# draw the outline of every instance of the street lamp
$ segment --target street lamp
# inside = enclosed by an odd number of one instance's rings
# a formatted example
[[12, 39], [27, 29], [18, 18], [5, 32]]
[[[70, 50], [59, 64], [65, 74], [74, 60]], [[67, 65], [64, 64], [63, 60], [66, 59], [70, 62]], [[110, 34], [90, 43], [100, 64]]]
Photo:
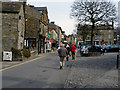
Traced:
[[25, 18], [25, 26], [24, 37], [24, 46], [27, 46], [27, 41], [25, 37], [26, 37], [26, 23], [28, 20], [29, 19]]
[[119, 40], [119, 35], [117, 35], [117, 44]]

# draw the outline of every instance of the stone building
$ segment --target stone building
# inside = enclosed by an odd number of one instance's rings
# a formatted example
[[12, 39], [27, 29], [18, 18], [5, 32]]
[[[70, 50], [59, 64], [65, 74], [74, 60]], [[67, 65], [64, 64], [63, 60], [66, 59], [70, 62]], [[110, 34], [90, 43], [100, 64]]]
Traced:
[[40, 26], [41, 14], [31, 6], [30, 5], [26, 5], [25, 8], [25, 41], [24, 45], [30, 47], [32, 52], [33, 50], [35, 53], [39, 53], [39, 38]]
[[58, 45], [60, 46], [61, 45], [62, 37], [62, 29], [63, 28], [59, 27], [58, 36]]
[[[49, 35], [53, 41], [52, 43], [52, 47], [56, 47], [60, 45], [62, 40], [62, 28], [57, 25], [53, 22], [49, 23]], [[54, 35], [52, 37], [51, 34], [52, 30], [54, 30], [57, 34], [57, 38], [55, 39], [53, 39]]]
[[[114, 44], [114, 30], [100, 30], [100, 34], [101, 33], [98, 37], [96, 34], [95, 39], [96, 40], [98, 41], [94, 44], [96, 45], [109, 44]], [[97, 42], [98, 42], [98, 43], [97, 44]]]
[[47, 7], [34, 7], [35, 10], [39, 11], [41, 15], [40, 26], [41, 31], [39, 35], [40, 39], [39, 37], [40, 43], [39, 47], [40, 45], [39, 49], [40, 47], [40, 54], [41, 52], [45, 53], [46, 51], [47, 46], [46, 45], [47, 40], [49, 40], [48, 33], [49, 29], [48, 31], [48, 22], [49, 24], [48, 14]]
[[25, 9], [26, 26], [25, 38], [26, 46], [28, 46], [33, 48], [35, 49], [33, 50], [38, 52], [38, 54], [41, 53], [46, 53], [46, 32], [48, 32], [48, 15], [47, 8], [45, 7], [35, 7], [31, 5], [27, 5]]
[[[96, 33], [93, 38], [94, 44], [95, 45], [109, 44], [114, 44], [114, 31], [112, 27], [113, 26], [97, 26], [96, 29], [97, 30], [93, 33]], [[91, 44], [91, 36], [92, 35], [88, 34], [85, 40], [86, 45], [87, 44]], [[83, 40], [82, 36], [80, 35], [76, 35], [80, 37], [77, 39], [82, 40]], [[78, 41], [81, 42], [83, 43], [83, 41]]]
[[72, 34], [68, 36], [70, 41], [69, 44], [71, 44], [75, 45], [76, 44], [75, 37], [76, 39], [75, 35]]
[[23, 49], [24, 41], [24, 33], [25, 27], [24, 12], [24, 7], [25, 3], [21, 2], [3, 2], [2, 5], [2, 45], [3, 51], [11, 51], [12, 46], [13, 47], [17, 49]]
[[70, 35], [69, 34], [66, 38], [67, 43], [70, 44], [71, 40]]

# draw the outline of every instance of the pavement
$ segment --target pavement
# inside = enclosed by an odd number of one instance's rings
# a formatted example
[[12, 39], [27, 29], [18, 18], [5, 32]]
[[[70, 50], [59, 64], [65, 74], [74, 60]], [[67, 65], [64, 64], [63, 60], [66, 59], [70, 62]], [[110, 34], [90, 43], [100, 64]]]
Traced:
[[[29, 61], [36, 58], [43, 57], [45, 55], [51, 54], [49, 53], [43, 53], [45, 54], [40, 54], [36, 56], [33, 56], [29, 58], [26, 58], [22, 61], [3, 61], [1, 62], [2, 66], [1, 68], [0, 66], [0, 70], [11, 66], [19, 64], [24, 62]], [[53, 53], [55, 53], [54, 51]]]
[[[118, 69], [116, 69], [116, 59], [117, 53], [106, 53], [106, 54], [101, 56], [95, 57], [84, 57], [83, 59], [83, 57], [78, 60], [76, 60], [73, 64], [72, 69], [71, 67], [71, 72], [68, 77], [65, 84], [64, 88], [111, 88], [118, 89]], [[87, 59], [87, 64], [86, 62]], [[107, 60], [108, 62], [105, 61]], [[92, 60], [92, 64], [91, 62]]]

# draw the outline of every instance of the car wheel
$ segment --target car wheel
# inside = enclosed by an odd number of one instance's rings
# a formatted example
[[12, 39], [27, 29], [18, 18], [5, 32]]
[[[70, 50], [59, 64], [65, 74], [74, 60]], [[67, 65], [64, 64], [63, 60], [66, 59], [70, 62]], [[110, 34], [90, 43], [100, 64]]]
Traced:
[[105, 54], [107, 51], [108, 50], [105, 50]]

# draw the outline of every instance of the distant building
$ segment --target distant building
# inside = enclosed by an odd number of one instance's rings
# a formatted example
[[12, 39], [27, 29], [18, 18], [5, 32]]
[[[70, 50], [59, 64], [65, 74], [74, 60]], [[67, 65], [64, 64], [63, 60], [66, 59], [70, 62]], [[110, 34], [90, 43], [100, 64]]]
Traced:
[[24, 4], [26, 3], [20, 2], [3, 2], [2, 5], [2, 45], [3, 51], [11, 51], [12, 46], [13, 47], [17, 49], [23, 49], [24, 43], [24, 35], [25, 27], [24, 12]]
[[[97, 30], [93, 33], [96, 33], [93, 38], [94, 44], [95, 45], [109, 44], [114, 44], [114, 31], [112, 27], [113, 26], [97, 26], [96, 29]], [[85, 43], [87, 44], [91, 44], [91, 36], [89, 33], [85, 39]], [[83, 43], [83, 36], [81, 35], [77, 35], [78, 37], [79, 42]]]
[[100, 35], [96, 35], [95, 38], [94, 42], [96, 46], [97, 45], [108, 44], [114, 44], [114, 30], [110, 29], [108, 30], [98, 30], [100, 31]]
[[76, 45], [76, 35], [71, 34], [71, 35], [66, 36], [66, 40], [68, 44], [72, 45]]
[[[61, 42], [62, 38], [61, 40], [62, 36], [62, 32], [61, 34], [62, 31], [61, 26], [60, 28], [57, 24], [56, 26], [54, 22], [50, 22], [52, 23], [49, 23], [49, 35], [50, 39], [54, 40], [53, 41], [52, 43], [52, 47], [53, 47], [57, 48], [55, 47], [60, 46]], [[54, 37], [53, 39], [54, 35], [56, 35], [57, 34], [56, 40], [55, 38]], [[56, 34], [53, 34], [52, 33], [54, 30]]]

